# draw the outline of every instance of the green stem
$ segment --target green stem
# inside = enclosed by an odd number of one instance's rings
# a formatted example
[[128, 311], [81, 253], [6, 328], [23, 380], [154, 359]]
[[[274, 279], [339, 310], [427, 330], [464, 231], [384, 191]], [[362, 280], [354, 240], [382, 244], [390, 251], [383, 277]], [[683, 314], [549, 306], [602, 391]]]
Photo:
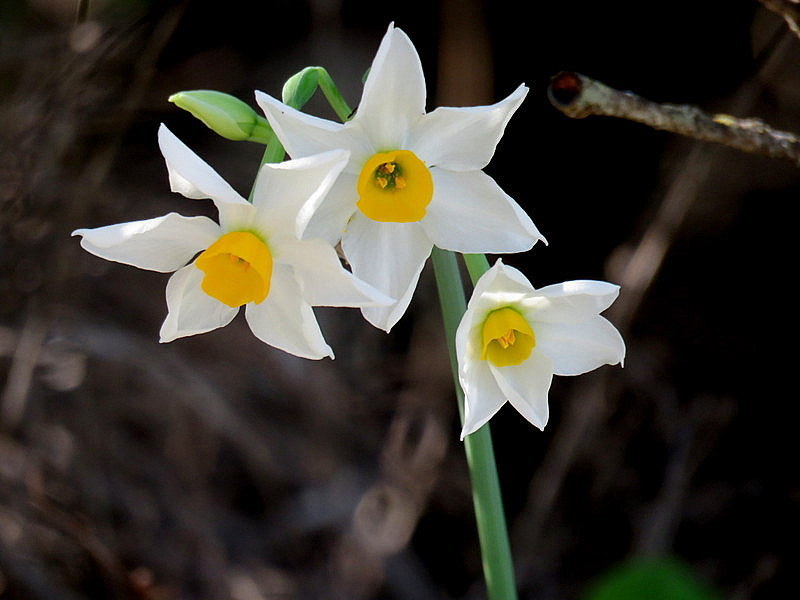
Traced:
[[265, 149], [265, 151], [261, 161], [260, 166], [266, 163], [275, 163], [283, 161], [285, 157], [285, 151], [283, 146], [274, 133], [270, 133], [270, 138]]
[[317, 88], [321, 89], [328, 102], [342, 122], [346, 122], [353, 112], [339, 91], [332, 78], [325, 68], [318, 66], [310, 66], [303, 69], [288, 79], [284, 85], [282, 92], [282, 99], [285, 104], [299, 110], [311, 99]]
[[342, 122], [349, 120], [353, 111], [349, 106], [339, 91], [328, 72], [324, 68], [320, 67], [318, 84], [328, 102]]
[[[465, 450], [471, 478], [474, 505], [484, 573], [489, 600], [517, 600], [511, 552], [489, 425], [487, 423], [474, 433], [467, 436], [464, 441]], [[442, 310], [459, 411], [463, 424], [464, 412], [464, 399], [458, 376], [458, 368], [455, 349], [455, 332], [466, 309], [463, 287], [455, 255], [451, 252], [433, 248], [432, 258]], [[473, 259], [476, 268], [480, 266], [480, 260]], [[481, 256], [488, 269], [484, 255], [468, 255], [474, 257]]]
[[464, 254], [463, 257], [471, 279], [473, 286], [477, 281], [490, 267], [489, 263], [484, 254]]
[[[259, 166], [259, 171], [264, 164], [269, 163], [275, 163], [283, 161], [285, 154], [284, 148], [274, 133], [270, 132], [268, 135], [269, 140], [267, 144]], [[252, 203], [255, 190], [255, 182], [249, 194], [248, 200]]]

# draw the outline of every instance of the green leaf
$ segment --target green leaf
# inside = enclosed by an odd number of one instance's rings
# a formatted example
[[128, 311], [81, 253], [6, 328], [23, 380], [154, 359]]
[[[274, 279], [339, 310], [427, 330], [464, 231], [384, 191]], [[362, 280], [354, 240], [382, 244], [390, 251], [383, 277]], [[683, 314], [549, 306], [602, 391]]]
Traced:
[[612, 569], [602, 576], [583, 597], [583, 600], [719, 600], [719, 596], [711, 589], [699, 581], [685, 565], [676, 559], [662, 558], [658, 559], [634, 559]]

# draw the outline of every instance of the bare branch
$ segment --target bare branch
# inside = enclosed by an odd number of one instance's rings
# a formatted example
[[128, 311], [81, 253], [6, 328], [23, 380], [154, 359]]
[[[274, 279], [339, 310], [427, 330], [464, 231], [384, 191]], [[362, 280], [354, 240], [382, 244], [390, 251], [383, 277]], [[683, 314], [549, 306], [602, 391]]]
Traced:
[[800, 4], [795, 0], [759, 0], [766, 8], [784, 18], [788, 26], [796, 36], [800, 37]]
[[582, 118], [592, 115], [611, 116], [639, 122], [654, 128], [680, 134], [700, 140], [718, 143], [744, 151], [789, 160], [800, 166], [800, 138], [793, 134], [773, 129], [758, 119], [741, 119], [725, 114], [709, 115], [695, 106], [656, 103], [629, 92], [622, 92], [581, 74], [572, 72], [562, 72], [552, 78], [548, 91], [548, 97], [554, 106], [571, 118]]

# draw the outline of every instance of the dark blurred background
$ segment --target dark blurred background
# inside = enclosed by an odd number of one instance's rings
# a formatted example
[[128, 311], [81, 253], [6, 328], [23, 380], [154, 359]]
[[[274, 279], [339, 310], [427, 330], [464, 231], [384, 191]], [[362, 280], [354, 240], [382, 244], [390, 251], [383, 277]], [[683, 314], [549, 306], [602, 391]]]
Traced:
[[[257, 342], [240, 316], [224, 330], [158, 345], [167, 276], [103, 261], [80, 250], [70, 231], [169, 213], [214, 215], [210, 205], [171, 194], [155, 134], [162, 121], [240, 190], [249, 191], [262, 148], [221, 139], [165, 100], [177, 90], [218, 89], [253, 103], [254, 88], [279, 96], [283, 81], [306, 65], [325, 65], [352, 105], [358, 102], [362, 76], [391, 20], [407, 32], [418, 48], [428, 80], [429, 106], [491, 104], [525, 81], [532, 89], [486, 169], [530, 214], [551, 245], [504, 258], [540, 286], [571, 279], [598, 278], [622, 284], [622, 295], [607, 315], [625, 335], [628, 353], [624, 369], [608, 367], [580, 378], [556, 378], [550, 393], [551, 421], [541, 433], [507, 407], [491, 420], [522, 599], [581, 600], [609, 570], [630, 559], [672, 557], [710, 594], [735, 600], [795, 597], [799, 588], [797, 444], [795, 419], [796, 298], [791, 288], [800, 171], [796, 166], [606, 118], [568, 119], [548, 104], [548, 78], [567, 68], [655, 100], [762, 119], [778, 129], [800, 132], [800, 43], [783, 21], [754, 0], [534, 3], [480, 0], [386, 3], [352, 0], [187, 2], [35, 0], [1, 0], [0, 31], [0, 599], [445, 599], [485, 597], [465, 460], [432, 275], [427, 268], [409, 312], [389, 336], [370, 327], [355, 309], [318, 309], [317, 315], [338, 359], [313, 362], [289, 356]], [[333, 112], [316, 97], [306, 110], [333, 119]]]

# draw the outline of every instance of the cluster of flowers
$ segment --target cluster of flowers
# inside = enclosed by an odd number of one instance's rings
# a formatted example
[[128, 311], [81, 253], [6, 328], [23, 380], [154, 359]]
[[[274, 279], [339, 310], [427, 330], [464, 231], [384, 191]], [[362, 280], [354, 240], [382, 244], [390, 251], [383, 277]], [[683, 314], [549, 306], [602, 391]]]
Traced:
[[[204, 216], [186, 217], [173, 212], [159, 218], [75, 231], [84, 249], [102, 258], [160, 272], [174, 272], [166, 287], [168, 314], [159, 334], [163, 342], [220, 328], [231, 321], [242, 305], [251, 330], [262, 342], [311, 360], [333, 355], [316, 322], [312, 306], [358, 306], [368, 322], [388, 332], [404, 314], [433, 246], [461, 253], [510, 253], [526, 251], [543, 238], [526, 213], [482, 170], [489, 162], [508, 122], [527, 94], [524, 84], [495, 105], [466, 108], [441, 107], [425, 114], [426, 86], [418, 54], [406, 33], [390, 25], [374, 60], [355, 116], [342, 124], [306, 115], [259, 91], [255, 98], [292, 160], [261, 166], [249, 201], [242, 197], [207, 164], [162, 125], [158, 137], [173, 191], [192, 199], [212, 199], [219, 213], [219, 224]], [[542, 429], [548, 420], [547, 396], [553, 374], [574, 375], [624, 359], [624, 344], [617, 330], [599, 314], [617, 298], [618, 286], [598, 281], [573, 281], [536, 290], [521, 272], [499, 261], [478, 280], [456, 337], [461, 384], [465, 393], [465, 420], [462, 437], [480, 428], [507, 400], [532, 423]], [[344, 269], [334, 248], [338, 243], [352, 271]]]

